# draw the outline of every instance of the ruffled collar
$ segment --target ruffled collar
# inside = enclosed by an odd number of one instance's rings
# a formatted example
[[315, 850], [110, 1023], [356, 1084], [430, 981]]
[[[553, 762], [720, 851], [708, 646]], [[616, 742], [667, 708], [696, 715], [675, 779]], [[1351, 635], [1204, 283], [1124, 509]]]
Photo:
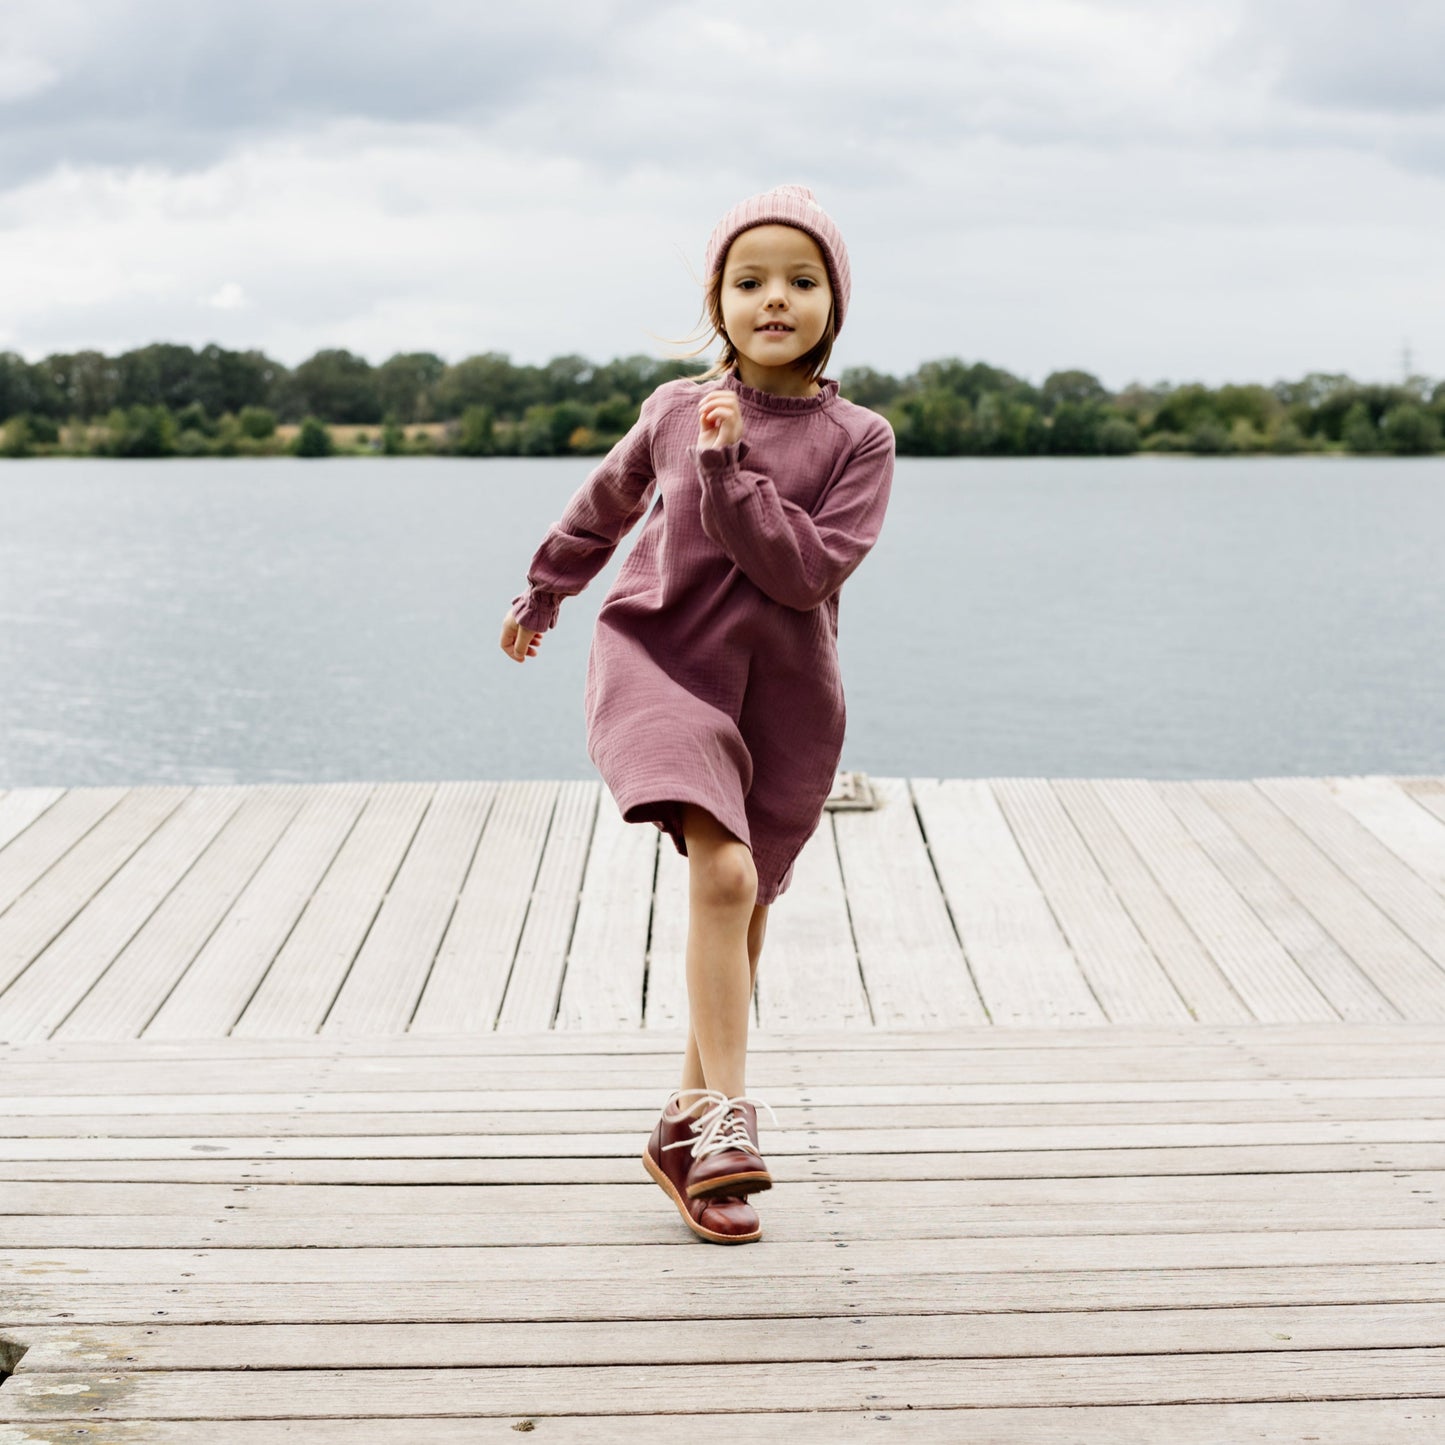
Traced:
[[819, 411], [832, 404], [838, 395], [839, 383], [836, 378], [818, 378], [820, 389], [816, 394], [806, 397], [779, 395], [742, 383], [735, 369], [731, 368], [718, 379], [721, 384], [738, 395], [741, 401], [761, 410], [782, 413], [799, 413]]

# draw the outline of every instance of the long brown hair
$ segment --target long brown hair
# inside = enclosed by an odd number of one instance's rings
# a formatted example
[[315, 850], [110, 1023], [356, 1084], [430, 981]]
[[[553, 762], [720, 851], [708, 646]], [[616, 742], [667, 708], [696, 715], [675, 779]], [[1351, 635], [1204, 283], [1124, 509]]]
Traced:
[[[706, 371], [693, 375], [692, 379], [701, 384], [720, 376], [735, 367], [739, 354], [731, 339], [724, 332], [720, 295], [727, 257], [725, 253], [718, 268], [703, 287], [703, 307], [698, 325], [689, 336], [681, 339], [654, 337], [673, 345], [683, 345], [702, 331], [702, 340], [693, 350], [676, 359], [694, 356], [709, 349], [715, 339], [721, 341], [721, 354]], [[811, 382], [817, 382], [825, 372], [836, 337], [836, 301], [830, 301], [830, 309], [822, 336], [808, 352], [788, 364], [790, 368], [800, 372]], [[829, 275], [830, 296], [832, 291], [832, 279]]]

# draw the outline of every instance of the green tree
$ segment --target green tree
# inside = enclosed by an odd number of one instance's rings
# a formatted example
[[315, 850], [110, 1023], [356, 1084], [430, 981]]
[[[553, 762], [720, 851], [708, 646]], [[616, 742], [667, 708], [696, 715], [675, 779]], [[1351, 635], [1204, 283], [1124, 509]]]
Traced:
[[1098, 452], [1097, 432], [1102, 420], [1100, 405], [1095, 401], [1085, 402], [1066, 400], [1058, 403], [1053, 413], [1049, 449], [1052, 453], [1066, 455], [1090, 455]]
[[256, 406], [247, 406], [241, 409], [238, 419], [239, 429], [244, 436], [256, 440], [264, 440], [271, 437], [275, 434], [277, 422], [275, 414], [269, 409]]
[[496, 451], [496, 443], [493, 413], [488, 406], [474, 405], [466, 408], [460, 418], [453, 449], [457, 455], [470, 456], [494, 455]]
[[403, 424], [433, 420], [437, 415], [437, 388], [447, 369], [443, 359], [432, 353], [397, 353], [377, 368], [375, 378], [377, 394], [384, 413], [390, 413]]
[[204, 406], [199, 402], [193, 401], [180, 410], [175, 417], [177, 432], [183, 434], [188, 431], [195, 431], [209, 437], [215, 434], [215, 426], [208, 417]]
[[10, 417], [4, 424], [3, 431], [0, 435], [0, 455], [14, 459], [32, 456], [34, 439], [28, 418], [23, 414]]
[[1137, 427], [1123, 416], [1112, 415], [1105, 418], [1099, 426], [1097, 434], [1098, 451], [1110, 455], [1122, 455], [1137, 452], [1140, 446], [1140, 435]]
[[174, 418], [165, 406], [136, 404], [125, 408], [115, 408], [108, 417], [109, 441], [107, 451], [114, 457], [149, 458], [173, 455], [175, 451], [176, 431]]
[[1273, 435], [1272, 448], [1275, 452], [1282, 454], [1295, 454], [1305, 449], [1305, 438], [1297, 423], [1286, 417], [1278, 425]]
[[403, 454], [406, 450], [405, 433], [394, 415], [388, 415], [384, 420], [381, 437], [381, 449], [384, 455], [392, 456]]
[[571, 437], [578, 428], [586, 425], [588, 419], [586, 409], [576, 402], [564, 402], [551, 406], [538, 405], [528, 408], [523, 418], [520, 441], [522, 455], [563, 455], [569, 453]]
[[367, 360], [344, 349], [321, 350], [297, 367], [291, 375], [290, 401], [304, 412], [333, 423], [374, 423], [381, 420], [382, 412], [375, 372]]
[[31, 366], [16, 352], [0, 352], [0, 421], [32, 410], [37, 393]]
[[1220, 421], [1210, 416], [1203, 416], [1190, 431], [1188, 437], [1189, 450], [1202, 454], [1221, 454], [1231, 450], [1230, 436]]
[[844, 368], [840, 374], [840, 393], [858, 405], [877, 410], [892, 401], [898, 394], [900, 389], [898, 381], [892, 376], [864, 366]]
[[312, 414], [304, 418], [294, 444], [294, 454], [300, 457], [323, 457], [333, 455], [334, 445], [330, 430], [319, 418]]
[[1362, 454], [1378, 452], [1380, 448], [1380, 440], [1369, 406], [1361, 398], [1351, 405], [1343, 420], [1342, 438], [1347, 449], [1352, 452]]
[[967, 397], [938, 387], [933, 387], [918, 394], [904, 397], [898, 405], [899, 420], [896, 426], [896, 449], [902, 454], [925, 455], [956, 455], [967, 453], [972, 419], [972, 407]]
[[596, 430], [618, 438], [627, 432], [638, 419], [639, 407], [626, 396], [618, 393], [597, 404], [594, 410], [593, 422]]
[[1101, 403], [1109, 399], [1109, 394], [1100, 381], [1090, 373], [1077, 369], [1052, 372], [1045, 380], [1042, 389], [1042, 400], [1045, 411], [1053, 415], [1061, 406], [1071, 404], [1080, 408], [1086, 408], [1092, 403]]
[[1439, 423], [1435, 417], [1414, 403], [1406, 403], [1395, 407], [1385, 415], [1381, 428], [1383, 440], [1390, 450], [1398, 454], [1426, 454], [1436, 451], [1440, 447], [1441, 432]]

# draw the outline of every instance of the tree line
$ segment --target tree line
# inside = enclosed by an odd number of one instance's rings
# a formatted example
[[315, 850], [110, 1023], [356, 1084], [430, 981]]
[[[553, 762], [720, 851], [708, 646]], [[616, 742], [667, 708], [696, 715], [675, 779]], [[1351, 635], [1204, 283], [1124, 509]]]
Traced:
[[[0, 352], [0, 454], [12, 457], [54, 454], [128, 457], [422, 452], [468, 456], [601, 454], [630, 428], [645, 397], [666, 380], [706, 370], [704, 363], [629, 356], [598, 365], [570, 353], [540, 366], [514, 364], [505, 353], [487, 352], [451, 364], [433, 353], [399, 353], [377, 366], [346, 349], [325, 349], [291, 369], [259, 352], [158, 343], [109, 357], [95, 350], [53, 355], [31, 364], [14, 352]], [[899, 454], [924, 456], [1123, 455], [1141, 451], [1210, 454], [1341, 452], [1419, 455], [1440, 451], [1445, 430], [1445, 383], [1418, 376], [1397, 384], [1357, 383], [1344, 374], [1312, 373], [1299, 381], [1262, 384], [1136, 383], [1113, 393], [1087, 370], [1056, 370], [1039, 385], [984, 363], [943, 358], [900, 377], [860, 366], [839, 373], [841, 394], [884, 415], [894, 428]]]

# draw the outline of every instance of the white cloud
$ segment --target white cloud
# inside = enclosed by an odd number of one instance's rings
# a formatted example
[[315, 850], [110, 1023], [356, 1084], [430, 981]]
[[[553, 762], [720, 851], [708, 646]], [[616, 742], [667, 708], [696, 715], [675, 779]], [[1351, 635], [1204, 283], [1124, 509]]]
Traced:
[[0, 104], [12, 103], [39, 94], [55, 82], [59, 75], [58, 69], [39, 57], [7, 51], [0, 53]]
[[[1376, 7], [1363, 44], [1357, 8], [1328, 1], [1306, 12], [1286, 0], [1149, 5], [1118, 0], [1020, 0], [1016, 5], [834, 4], [823, 27], [788, 9], [761, 23], [675, 4], [547, 4], [504, 13], [426, 0], [418, 7], [348, 6], [263, 3], [265, 26], [171, 3], [113, 4], [89, 31], [57, 0], [52, 11], [20, 4], [15, 53], [39, 57], [61, 77], [8, 109], [0, 149], [0, 341], [31, 357], [89, 345], [112, 351], [158, 339], [262, 348], [291, 365], [323, 346], [347, 346], [378, 361], [399, 350], [508, 351], [517, 361], [668, 351], [653, 335], [683, 337], [698, 319], [697, 272], [710, 227], [733, 200], [786, 179], [811, 184], [846, 234], [854, 264], [854, 297], [832, 370], [863, 363], [899, 373], [939, 355], [988, 360], [1039, 379], [1051, 368], [1084, 365], [1115, 386], [1132, 379], [1271, 379], [1319, 368], [1377, 377], [1393, 372], [1406, 334], [1421, 369], [1445, 375], [1445, 290], [1434, 253], [1445, 226], [1445, 115], [1417, 58], [1428, 48]], [[1396, 72], [1412, 82], [1410, 105], [1375, 105]]]
[[242, 310], [249, 304], [243, 288], [235, 281], [228, 281], [209, 297], [208, 304], [217, 310]]

